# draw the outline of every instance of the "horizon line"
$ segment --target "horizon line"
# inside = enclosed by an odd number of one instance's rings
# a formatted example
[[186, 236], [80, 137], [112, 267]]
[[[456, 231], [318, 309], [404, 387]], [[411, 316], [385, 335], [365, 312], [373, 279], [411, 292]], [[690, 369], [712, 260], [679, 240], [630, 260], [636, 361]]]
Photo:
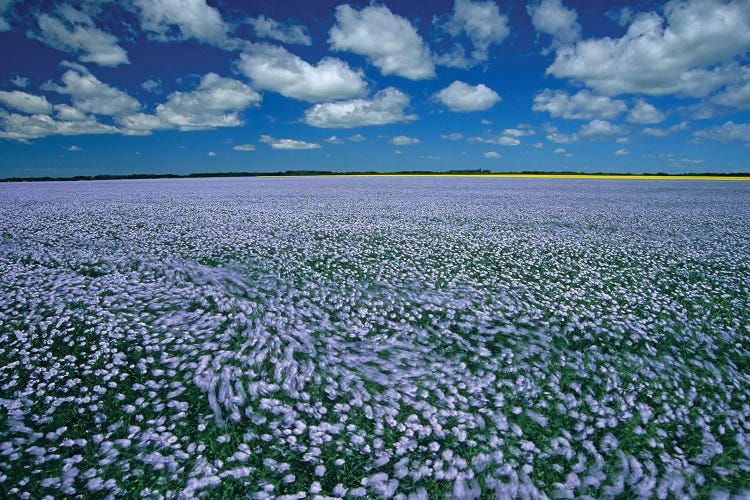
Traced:
[[464, 177], [487, 178], [524, 178], [634, 180], [750, 180], [750, 172], [729, 172], [725, 173], [703, 172], [679, 173], [623, 173], [527, 170], [523, 171], [498, 172], [482, 169], [452, 170], [444, 171], [401, 171], [389, 172], [367, 171], [360, 172], [348, 171], [305, 170], [302, 169], [272, 172], [193, 172], [185, 174], [164, 173], [158, 174], [145, 173], [80, 175], [61, 177], [44, 176], [32, 177], [12, 177], [0, 178], [0, 182], [38, 182], [116, 180], [137, 180], [254, 177], [264, 178], [281, 177]]

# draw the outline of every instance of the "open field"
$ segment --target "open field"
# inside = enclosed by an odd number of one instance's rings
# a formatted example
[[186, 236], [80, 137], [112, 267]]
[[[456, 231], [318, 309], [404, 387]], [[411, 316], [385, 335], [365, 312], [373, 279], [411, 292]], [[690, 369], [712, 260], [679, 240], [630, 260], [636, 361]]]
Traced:
[[750, 183], [735, 182], [408, 177], [316, 177], [0, 184], [0, 497], [293, 498], [449, 498], [718, 497], [750, 495]]
[[[750, 177], [738, 175], [660, 175], [656, 174], [648, 175], [618, 174], [584, 174], [530, 173], [509, 173], [465, 174], [447, 173], [443, 174], [437, 173], [424, 174], [414, 173], [401, 173], [393, 174], [384, 173], [380, 174], [363, 174], [358, 177], [454, 177], [511, 179], [561, 179], [616, 180], [656, 180], [665, 181], [669, 180], [684, 181], [750, 181]], [[355, 174], [347, 174], [340, 177], [348, 177]], [[338, 177], [334, 173], [328, 177]]]

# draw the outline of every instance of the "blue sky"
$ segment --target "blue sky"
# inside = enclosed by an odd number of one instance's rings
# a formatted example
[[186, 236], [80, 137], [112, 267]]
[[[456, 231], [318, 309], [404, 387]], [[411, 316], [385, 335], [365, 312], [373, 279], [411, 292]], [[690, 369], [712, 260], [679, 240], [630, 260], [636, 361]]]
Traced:
[[482, 168], [495, 171], [542, 170], [641, 172], [750, 171], [750, 0], [683, 0], [666, 2], [582, 2], [554, 0], [514, 2], [460, 0], [367, 2], [151, 0], [56, 2], [0, 0], [0, 177], [60, 176], [150, 172], [273, 171], [292, 169], [361, 170], [436, 170]]

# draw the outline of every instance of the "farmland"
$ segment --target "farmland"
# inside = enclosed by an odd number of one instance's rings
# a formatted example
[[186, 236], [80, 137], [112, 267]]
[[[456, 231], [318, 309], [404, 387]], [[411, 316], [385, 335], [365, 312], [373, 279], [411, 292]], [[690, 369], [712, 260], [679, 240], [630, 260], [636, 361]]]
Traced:
[[0, 185], [0, 497], [14, 497], [281, 498], [527, 498], [740, 496], [750, 491], [750, 182], [454, 178], [326, 178], [322, 177], [23, 183]]

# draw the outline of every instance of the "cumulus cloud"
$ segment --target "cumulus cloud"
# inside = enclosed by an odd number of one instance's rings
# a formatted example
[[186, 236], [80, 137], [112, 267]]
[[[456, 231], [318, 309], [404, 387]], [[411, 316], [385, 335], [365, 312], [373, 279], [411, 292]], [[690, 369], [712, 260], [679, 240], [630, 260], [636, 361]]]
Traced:
[[254, 90], [244, 83], [234, 79], [221, 77], [213, 72], [203, 76], [197, 88], [189, 92], [174, 92], [167, 97], [167, 101], [157, 106], [155, 115], [140, 113], [117, 119], [129, 134], [147, 134], [154, 130], [173, 129], [186, 130], [203, 130], [224, 127], [240, 126], [244, 123], [240, 117], [241, 111], [260, 102], [262, 97]]
[[129, 114], [137, 112], [141, 106], [138, 101], [126, 93], [101, 81], [80, 65], [67, 63], [71, 68], [63, 74], [61, 78], [63, 85], [48, 83], [44, 85], [43, 89], [71, 96], [74, 107], [84, 113], [115, 116]]
[[247, 22], [252, 28], [256, 36], [260, 38], [269, 38], [287, 44], [311, 45], [312, 41], [310, 37], [307, 33], [307, 27], [300, 25], [284, 24], [261, 14], [257, 17], [248, 19]]
[[233, 146], [233, 150], [236, 151], [247, 152], [251, 152], [256, 150], [255, 146], [251, 144], [241, 144]]
[[0, 91], [0, 103], [12, 109], [30, 114], [39, 114], [48, 115], [52, 113], [53, 109], [52, 105], [48, 102], [45, 96], [39, 96], [30, 94], [22, 91], [15, 90], [13, 91]]
[[221, 46], [226, 44], [228, 29], [217, 9], [208, 5], [206, 0], [133, 0], [140, 16], [142, 28], [150, 33], [155, 39], [165, 41], [169, 40], [192, 39], [214, 45]]
[[587, 90], [583, 90], [571, 96], [566, 91], [546, 89], [535, 96], [532, 107], [533, 111], [547, 112], [553, 117], [561, 117], [567, 119], [589, 120], [596, 119], [610, 120], [615, 118], [627, 109], [626, 103], [621, 100], [612, 99], [608, 97], [596, 95]]
[[354, 134], [348, 138], [349, 141], [354, 142], [361, 142], [365, 140], [365, 137], [361, 134]]
[[721, 92], [714, 96], [710, 99], [711, 103], [740, 110], [750, 109], [750, 67], [743, 67], [739, 69], [737, 81], [730, 84]]
[[528, 129], [511, 128], [503, 130], [500, 134], [494, 135], [489, 133], [482, 136], [472, 137], [468, 139], [471, 142], [490, 144], [495, 144], [503, 146], [518, 146], [522, 143], [519, 138], [527, 136], [534, 135], [535, 131]]
[[[518, 138], [519, 137], [523, 137], [535, 135], [535, 133], [532, 129], [528, 128], [509, 128], [502, 131], [502, 135]], [[518, 127], [525, 127], [523, 124]]]
[[643, 99], [638, 99], [633, 107], [628, 114], [627, 121], [639, 124], [656, 124], [662, 122], [665, 118], [664, 114], [652, 105], [647, 102]]
[[504, 136], [506, 135], [500, 135], [494, 142], [497, 144], [505, 146], [517, 146], [521, 144], [520, 140], [514, 137]]
[[647, 127], [642, 130], [642, 134], [654, 137], [666, 137], [678, 132], [683, 131], [687, 129], [689, 125], [687, 121], [683, 121], [679, 123], [666, 128], [655, 128]]
[[81, 121], [86, 119], [87, 115], [77, 108], [73, 106], [66, 104], [58, 104], [54, 106], [56, 117], [58, 120], [69, 121]]
[[500, 44], [510, 33], [507, 16], [500, 14], [497, 4], [493, 1], [456, 0], [451, 14], [442, 18], [434, 18], [433, 23], [454, 37], [466, 36], [473, 46], [473, 50], [467, 59], [465, 47], [458, 43], [454, 45], [451, 51], [436, 58], [438, 64], [453, 67], [467, 68], [487, 60], [489, 47], [494, 44]]
[[162, 93], [162, 84], [160, 80], [148, 79], [142, 83], [141, 87], [148, 92], [154, 94], [158, 94]]
[[561, 147], [557, 148], [554, 151], [555, 154], [563, 154], [567, 153], [566, 149]]
[[307, 125], [323, 128], [350, 128], [363, 126], [380, 125], [412, 121], [417, 119], [416, 115], [405, 114], [405, 109], [409, 104], [411, 98], [396, 88], [390, 87], [376, 93], [371, 100], [359, 99], [318, 104], [308, 109], [303, 120]]
[[623, 148], [615, 151], [614, 154], [616, 156], [626, 156], [630, 154], [630, 151], [627, 149]]
[[419, 139], [401, 135], [393, 137], [390, 141], [390, 144], [399, 146], [403, 146], [414, 145], [419, 144]]
[[461, 81], [455, 81], [447, 87], [434, 94], [434, 98], [446, 106], [452, 111], [457, 112], [469, 112], [489, 110], [493, 106], [502, 99], [496, 92], [483, 84], [473, 86]]
[[532, 23], [537, 31], [550, 35], [553, 41], [551, 46], [556, 47], [572, 44], [580, 38], [581, 27], [577, 20], [577, 15], [575, 10], [567, 8], [563, 6], [561, 0], [543, 0], [531, 3], [527, 7], [527, 11], [531, 18]]
[[441, 138], [446, 140], [455, 141], [462, 140], [464, 136], [460, 133], [451, 133], [449, 134], [445, 134], [441, 135]]
[[594, 139], [604, 138], [615, 135], [621, 134], [625, 131], [622, 127], [615, 125], [608, 121], [596, 119], [582, 126], [579, 132], [580, 136], [585, 138]]
[[11, 29], [9, 22], [5, 19], [5, 15], [7, 11], [9, 11], [13, 4], [13, 0], [0, 0], [0, 32], [7, 31]]
[[20, 88], [24, 88], [28, 85], [29, 81], [29, 77], [23, 77], [19, 75], [15, 76], [12, 80], [11, 78], [11, 83], [15, 86]]
[[720, 126], [712, 127], [694, 132], [694, 142], [701, 142], [704, 140], [715, 141], [724, 143], [733, 142], [743, 142], [750, 147], [750, 123], [735, 123], [732, 121], [728, 121]]
[[58, 50], [79, 54], [79, 61], [88, 62], [110, 67], [130, 63], [126, 51], [119, 46], [116, 37], [97, 28], [90, 15], [69, 5], [65, 4], [57, 8], [54, 16], [44, 13], [40, 14], [37, 19], [39, 32], [30, 34], [47, 45]]
[[207, 156], [211, 157], [215, 157], [216, 155], [216, 153], [212, 151], [209, 151], [207, 155]]
[[340, 138], [334, 135], [333, 135], [328, 138], [324, 141], [330, 144], [343, 144], [344, 141]]
[[496, 159], [501, 158], [501, 155], [498, 153], [494, 151], [484, 152], [484, 157], [490, 159]]
[[260, 141], [267, 144], [273, 149], [288, 150], [304, 150], [317, 149], [321, 148], [321, 144], [306, 142], [306, 141], [291, 139], [276, 139], [269, 135], [261, 135]]
[[557, 127], [553, 125], [546, 125], [545, 127], [546, 137], [548, 141], [558, 144], [569, 144], [577, 142], [579, 138], [577, 134], [569, 134], [559, 131]]
[[76, 152], [82, 151], [82, 148], [79, 147], [75, 145], [72, 145], [65, 148], [65, 149], [69, 151]]
[[471, 142], [481, 143], [488, 144], [494, 144], [504, 146], [517, 146], [521, 144], [521, 142], [518, 138], [510, 136], [504, 135], [498, 135], [494, 136], [490, 135], [491, 136], [479, 137], [472, 137], [468, 139], [470, 143]]
[[377, 67], [383, 75], [396, 75], [415, 80], [434, 78], [435, 74], [430, 51], [412, 24], [405, 18], [392, 13], [386, 6], [373, 4], [358, 11], [347, 4], [337, 6], [335, 11], [336, 23], [330, 30], [328, 42], [332, 50], [349, 51], [367, 57], [371, 64]]
[[26, 142], [30, 140], [48, 136], [59, 135], [106, 134], [118, 133], [118, 129], [113, 126], [100, 123], [92, 116], [87, 116], [82, 120], [71, 121], [67, 120], [58, 120], [48, 115], [38, 114], [30, 115], [23, 115], [15, 113], [10, 113], [0, 110], [0, 138]]
[[571, 46], [561, 47], [547, 73], [560, 78], [571, 78], [582, 82], [601, 94], [610, 95], [637, 93], [655, 96], [674, 94], [701, 98], [730, 81], [734, 72], [724, 64], [750, 49], [750, 11], [746, 0], [723, 1], [719, 0], [672, 0], [665, 5], [663, 15], [653, 12], [639, 14], [634, 19], [623, 37], [582, 40]]
[[257, 88], [275, 91], [287, 97], [313, 102], [318, 102], [364, 96], [367, 92], [367, 84], [364, 80], [362, 72], [353, 70], [344, 62], [339, 59], [326, 57], [315, 65], [311, 65], [282, 47], [263, 44], [257, 44], [252, 46], [248, 52], [241, 54], [237, 67], [251, 79]]
[[175, 92], [169, 95], [166, 102], [157, 106], [156, 113], [158, 117], [181, 130], [196, 130], [243, 125], [238, 113], [250, 106], [259, 104], [261, 97], [258, 93], [247, 85], [235, 79], [225, 78], [213, 73], [209, 73], [203, 76], [197, 88], [189, 92]]

